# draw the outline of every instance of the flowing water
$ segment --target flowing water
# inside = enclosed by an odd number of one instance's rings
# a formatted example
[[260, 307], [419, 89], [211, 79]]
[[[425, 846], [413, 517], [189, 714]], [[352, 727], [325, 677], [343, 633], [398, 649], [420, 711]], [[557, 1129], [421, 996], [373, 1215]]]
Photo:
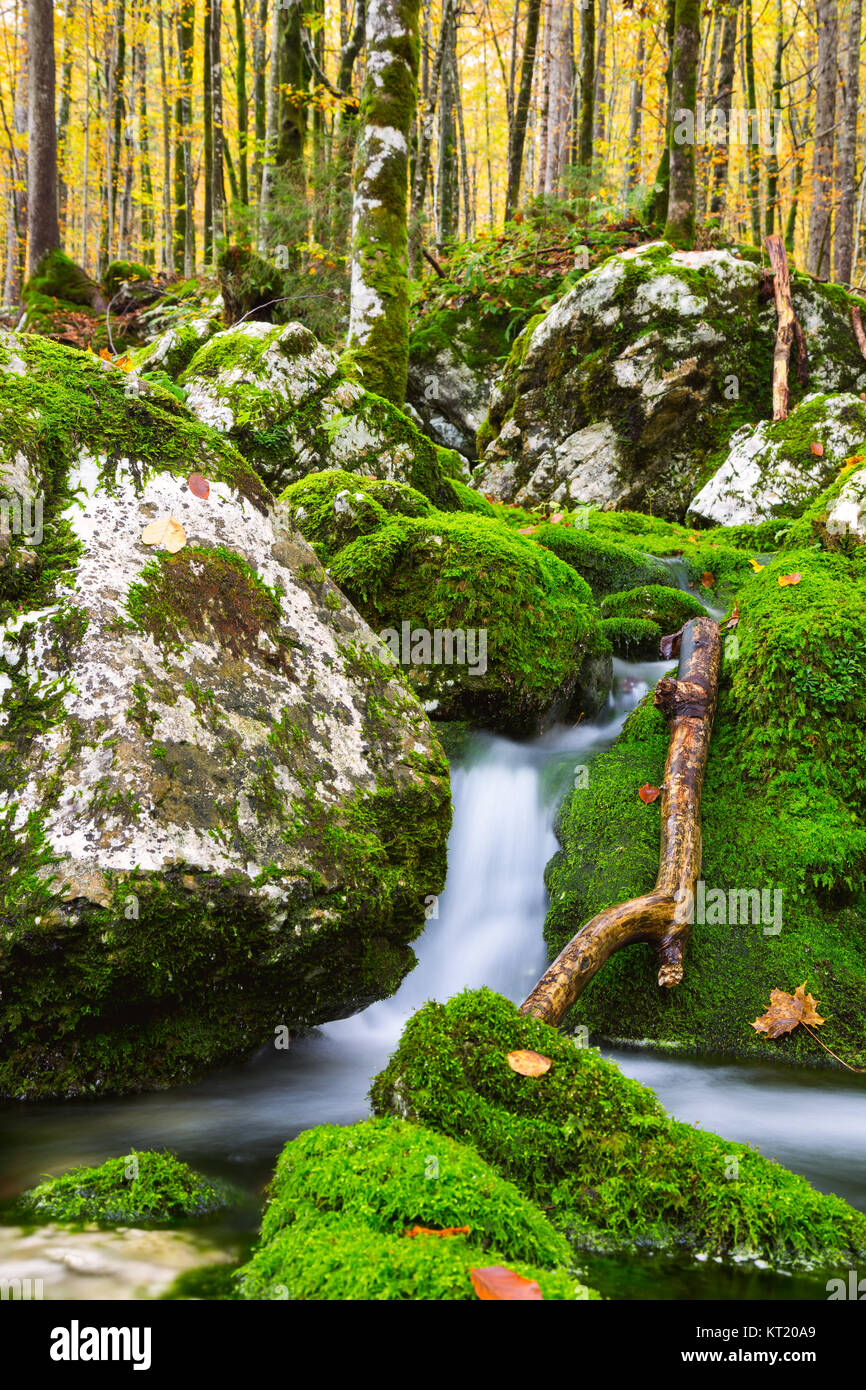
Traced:
[[[596, 720], [558, 729], [523, 744], [484, 734], [472, 735], [452, 773], [454, 811], [447, 884], [417, 946], [418, 964], [396, 995], [351, 1018], [328, 1024], [281, 1051], [268, 1048], [246, 1063], [220, 1069], [193, 1087], [113, 1100], [7, 1105], [0, 1114], [0, 1197], [10, 1197], [48, 1173], [137, 1149], [168, 1147], [205, 1172], [229, 1177], [250, 1195], [250, 1208], [234, 1218], [236, 1230], [213, 1230], [214, 1249], [228, 1250], [246, 1227], [252, 1231], [261, 1190], [284, 1143], [303, 1129], [323, 1122], [352, 1123], [366, 1115], [368, 1083], [393, 1051], [406, 1019], [427, 999], [444, 1000], [464, 987], [490, 986], [519, 1003], [546, 965], [542, 928], [546, 903], [542, 872], [556, 845], [553, 827], [556, 809], [579, 768], [614, 740], [626, 717], [671, 663], [615, 661], [613, 689], [607, 707]], [[652, 1087], [672, 1114], [732, 1138], [755, 1143], [766, 1153], [865, 1210], [866, 1078], [759, 1063], [684, 1059], [669, 1053], [603, 1048], [626, 1072]], [[590, 1281], [613, 1297], [825, 1298], [823, 1279], [787, 1278], [773, 1271], [655, 1256], [647, 1259], [590, 1259], [585, 1263]], [[168, 1276], [129, 1284], [105, 1256], [103, 1276], [70, 1278], [68, 1257], [46, 1296], [128, 1297], [164, 1288]], [[20, 1231], [0, 1230], [0, 1274], [22, 1253]], [[174, 1266], [190, 1265], [186, 1249]]]

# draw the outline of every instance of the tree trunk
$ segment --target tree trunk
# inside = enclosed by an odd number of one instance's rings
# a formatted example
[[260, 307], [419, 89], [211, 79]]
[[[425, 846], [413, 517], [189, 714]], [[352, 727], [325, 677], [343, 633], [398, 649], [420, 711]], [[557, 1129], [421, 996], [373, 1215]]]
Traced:
[[29, 0], [28, 18], [28, 269], [32, 276], [44, 253], [60, 246], [57, 194], [57, 153], [55, 111], [55, 62], [52, 0]]
[[631, 193], [640, 181], [641, 161], [641, 135], [644, 67], [645, 59], [645, 30], [642, 26], [639, 33], [635, 71], [630, 85], [629, 102], [629, 128], [626, 179], [626, 192]]
[[551, 38], [553, 11], [555, 0], [547, 0], [544, 15], [544, 44], [542, 68], [542, 95], [538, 134], [538, 156], [537, 195], [541, 196], [550, 190], [546, 187], [548, 138], [550, 119], [551, 91]]
[[192, 85], [195, 7], [194, 0], [180, 0], [176, 18], [177, 66], [178, 81], [175, 116], [174, 195], [175, 208], [174, 229], [174, 265], [183, 264], [185, 276], [193, 275], [195, 262], [192, 187], [191, 139], [191, 91]]
[[213, 258], [213, 110], [212, 83], [212, 52], [213, 0], [204, 0], [203, 27], [202, 104], [204, 185], [204, 225], [203, 252], [205, 264], [210, 264]]
[[160, 84], [162, 115], [163, 189], [163, 262], [165, 271], [172, 275], [176, 269], [172, 226], [171, 175], [171, 110], [168, 92], [164, 28], [162, 7], [160, 3], [157, 8], [158, 39], [160, 66]]
[[419, 0], [369, 0], [367, 12], [367, 69], [361, 101], [361, 132], [355, 160], [351, 299], [348, 353], [363, 386], [401, 405], [404, 400], [408, 365], [408, 140], [416, 105], [419, 56]]
[[221, 44], [222, 22], [222, 0], [212, 0], [211, 48], [210, 53], [213, 135], [212, 193], [212, 251], [214, 262], [217, 258], [219, 241], [225, 237], [224, 137]]
[[818, 278], [829, 278], [831, 264], [834, 136], [836, 100], [838, 28], [836, 0], [817, 0], [818, 52], [816, 81], [815, 130], [812, 170], [812, 198], [809, 222], [807, 264], [809, 272]]
[[263, 185], [263, 160], [267, 130], [267, 87], [266, 76], [268, 9], [268, 0], [259, 0], [256, 22], [253, 39], [253, 91], [255, 147], [252, 169], [252, 188], [255, 199], [260, 202]]
[[248, 119], [246, 85], [247, 63], [247, 49], [245, 19], [241, 0], [233, 0], [237, 49], [236, 94], [238, 134], [238, 196], [240, 204], [246, 209], [249, 202], [248, 164]]
[[591, 172], [593, 157], [593, 115], [595, 80], [595, 21], [594, 0], [587, 0], [581, 7], [580, 55], [581, 73], [579, 123], [577, 143], [577, 165], [587, 175]]
[[[26, 10], [24, 6], [16, 17], [19, 21], [18, 37], [18, 69], [15, 82], [13, 111], [14, 137], [10, 141], [10, 161], [11, 183], [8, 198], [6, 238], [6, 264], [4, 277], [3, 302], [9, 304], [18, 302], [24, 277], [26, 256], [27, 194], [27, 159], [21, 154], [27, 130], [28, 116], [28, 95], [27, 20]], [[14, 136], [20, 137], [20, 143], [15, 140]]]
[[690, 142], [677, 140], [679, 113], [691, 113], [692, 133], [695, 125], [697, 68], [699, 45], [700, 0], [676, 0], [671, 97], [673, 111], [670, 146], [670, 179], [665, 239], [679, 246], [690, 246], [694, 243], [696, 200], [695, 158], [694, 133]]
[[144, 36], [138, 39], [136, 47], [136, 58], [138, 89], [139, 127], [139, 146], [141, 153], [141, 233], [143, 262], [149, 266], [155, 265], [155, 217], [150, 152], [149, 123], [147, 105], [147, 52], [146, 35], [150, 25], [149, 5], [145, 4], [144, 15]]
[[860, 41], [862, 10], [862, 0], [849, 0], [848, 21], [846, 34], [843, 75], [843, 106], [838, 145], [839, 167], [839, 201], [836, 218], [835, 279], [839, 284], [850, 285], [855, 268], [853, 261], [855, 208], [857, 185], [856, 175], [857, 122], [859, 95]]
[[544, 188], [547, 193], [554, 197], [558, 196], [568, 148], [571, 116], [573, 76], [573, 31], [571, 26], [572, 8], [571, 0], [558, 0], [551, 13], [551, 74], [549, 124]]
[[[760, 193], [760, 157], [752, 119], [749, 115], [747, 122], [748, 154], [748, 175], [749, 197], [752, 242], [759, 247], [761, 243]], [[745, 42], [744, 54], [746, 77], [747, 101], [749, 112], [757, 111], [753, 41], [753, 29], [751, 0], [745, 0], [744, 22], [745, 26], [744, 38]]]
[[426, 195], [430, 163], [430, 154], [445, 53], [449, 38], [449, 29], [453, 19], [451, 0], [444, 0], [441, 29], [429, 77], [429, 89], [423, 113], [417, 127], [417, 149], [412, 180], [409, 220], [409, 260], [410, 274], [414, 274], [417, 265], [422, 239], [421, 219]]
[[605, 88], [608, 6], [607, 0], [599, 0], [598, 27], [594, 82], [594, 97], [593, 136], [594, 148], [598, 152], [605, 137]]
[[[782, 86], [782, 63], [784, 44], [782, 0], [778, 0], [777, 9], [777, 28], [772, 87], [771, 116], [772, 144], [768, 159], [767, 182], [767, 198], [765, 214], [765, 233], [768, 237], [774, 233], [779, 199], [778, 194], [778, 152], [776, 138], [775, 110], [780, 109]], [[779, 211], [779, 220], [781, 225], [781, 215]]]
[[531, 96], [540, 17], [541, 0], [528, 0], [525, 35], [521, 63], [519, 87], [514, 107], [514, 121], [509, 142], [505, 215], [506, 221], [512, 217], [518, 206], [526, 131]]
[[75, 0], [66, 0], [63, 24], [63, 45], [61, 65], [60, 94], [57, 124], [58, 200], [59, 221], [64, 224], [66, 216], [68, 189], [65, 174], [67, 151], [67, 140], [71, 106], [72, 62], [72, 50], [73, 42], [72, 31], [75, 9]]
[[790, 286], [789, 270], [784, 245], [780, 236], [768, 235], [765, 243], [774, 277], [774, 294], [777, 313], [777, 333], [774, 351], [772, 397], [774, 421], [787, 419], [789, 406], [789, 393], [788, 378], [791, 347], [795, 332], [795, 315]]
[[647, 203], [646, 214], [651, 222], [662, 226], [667, 218], [670, 184], [670, 146], [672, 130], [672, 94], [674, 41], [676, 10], [676, 0], [666, 0], [666, 12], [665, 27], [668, 56], [665, 72], [666, 102], [665, 131], [664, 146], [655, 177], [653, 191]]
[[670, 740], [662, 791], [660, 867], [655, 887], [650, 893], [604, 910], [587, 923], [557, 957], [520, 1007], [520, 1012], [557, 1025], [596, 973], [614, 952], [635, 941], [649, 944], [657, 957], [659, 986], [672, 987], [683, 979], [683, 952], [690, 933], [695, 891], [701, 864], [701, 797], [717, 697], [722, 648], [719, 624], [707, 616], [688, 621], [681, 633], [678, 678], [660, 680], [653, 700], [670, 720]]
[[458, 233], [459, 217], [459, 164], [456, 116], [457, 90], [456, 48], [457, 42], [457, 26], [453, 16], [447, 26], [441, 73], [441, 98], [439, 104], [437, 172], [436, 176], [438, 225], [437, 243], [440, 251], [447, 251], [453, 243]]

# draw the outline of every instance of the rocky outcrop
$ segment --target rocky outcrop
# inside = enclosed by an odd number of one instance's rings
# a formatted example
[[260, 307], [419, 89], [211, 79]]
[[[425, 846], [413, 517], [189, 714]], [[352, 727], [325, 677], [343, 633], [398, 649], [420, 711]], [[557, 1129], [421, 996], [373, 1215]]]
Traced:
[[457, 506], [448, 477], [460, 477], [464, 469], [457, 455], [434, 445], [400, 409], [343, 377], [337, 357], [299, 323], [278, 326], [248, 320], [214, 336], [195, 355], [179, 379], [188, 405], [200, 420], [228, 437], [274, 490], [280, 490], [309, 473], [332, 467], [406, 483], [430, 497], [438, 506], [453, 509]]
[[[548, 313], [531, 322], [517, 341], [491, 398], [489, 416], [478, 436], [482, 461], [475, 473], [475, 486], [496, 498], [536, 507], [588, 504], [609, 508], [643, 508], [663, 517], [682, 519], [695, 492], [718, 467], [732, 431], [745, 419], [760, 420], [770, 413], [775, 310], [759, 265], [730, 250], [679, 252], [657, 241], [613, 256], [578, 282]], [[858, 392], [866, 390], [866, 368], [851, 330], [847, 297], [842, 291], [795, 275], [792, 282], [794, 303], [807, 339], [811, 390]]]
[[794, 514], [819, 493], [860, 448], [866, 448], [866, 405], [856, 396], [849, 393], [837, 395], [809, 395], [785, 420], [742, 427], [732, 438], [725, 462], [689, 504], [689, 519], [719, 525], [755, 524], [773, 517]]
[[405, 683], [375, 657], [372, 635], [252, 469], [221, 434], [202, 425], [172, 396], [135, 375], [37, 338], [5, 336], [0, 344], [5, 488], [21, 499], [20, 520], [39, 512], [39, 534], [11, 534], [2, 568], [0, 839], [4, 893], [0, 955], [3, 1045], [0, 1090], [7, 1095], [61, 1095], [167, 1085], [305, 1025], [344, 1015], [394, 989], [414, 959], [409, 943], [424, 925], [424, 899], [441, 888], [449, 813], [447, 766], [425, 716]]

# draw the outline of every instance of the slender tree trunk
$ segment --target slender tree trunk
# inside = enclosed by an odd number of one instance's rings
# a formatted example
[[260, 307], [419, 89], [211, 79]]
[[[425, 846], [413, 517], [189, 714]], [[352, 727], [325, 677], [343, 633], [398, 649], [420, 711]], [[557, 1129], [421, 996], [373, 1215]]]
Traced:
[[545, 178], [545, 190], [551, 196], [558, 196], [569, 143], [574, 72], [573, 64], [572, 0], [559, 0], [551, 12], [551, 80], [549, 126]]
[[729, 156], [729, 143], [728, 138], [735, 72], [736, 38], [739, 0], [730, 0], [724, 11], [718, 70], [718, 80], [713, 103], [714, 110], [720, 113], [720, 123], [723, 133], [722, 144], [713, 147], [710, 208], [710, 215], [720, 221], [724, 213], [727, 191]]
[[236, 92], [238, 135], [238, 197], [242, 206], [247, 207], [249, 200], [248, 165], [248, 120], [246, 87], [247, 67], [247, 53], [246, 30], [242, 0], [233, 0], [237, 53]]
[[409, 260], [410, 274], [414, 274], [418, 263], [422, 239], [421, 221], [428, 183], [431, 147], [445, 53], [449, 37], [449, 28], [453, 21], [451, 0], [444, 0], [441, 29], [429, 77], [429, 89], [423, 113], [418, 124], [417, 151], [412, 179], [409, 220]]
[[4, 279], [3, 301], [6, 305], [18, 302], [25, 273], [27, 217], [27, 159], [22, 153], [28, 122], [28, 89], [27, 20], [26, 5], [22, 4], [16, 15], [18, 66], [14, 88], [13, 121], [14, 133], [10, 142], [10, 162], [11, 184], [8, 197], [6, 240], [6, 265]]
[[587, 0], [581, 7], [580, 59], [581, 63], [581, 92], [577, 149], [577, 164], [588, 175], [592, 167], [593, 157], [593, 133], [594, 119], [593, 110], [595, 86], [595, 0]]
[[547, 0], [544, 10], [544, 42], [542, 68], [542, 92], [541, 107], [538, 128], [538, 171], [536, 190], [539, 197], [549, 191], [546, 183], [547, 173], [547, 159], [551, 96], [551, 34], [553, 26], [553, 11], [555, 0]]
[[626, 192], [630, 194], [640, 181], [641, 161], [641, 133], [645, 52], [645, 30], [642, 26], [639, 33], [635, 70], [630, 86], [629, 101], [629, 129], [626, 180]]
[[216, 260], [219, 240], [225, 236], [224, 131], [221, 44], [222, 26], [222, 0], [212, 0], [212, 16], [210, 57], [213, 131], [212, 206], [213, 217], [212, 228], [212, 257]]
[[57, 148], [55, 114], [55, 62], [52, 0], [29, 0], [28, 15], [28, 266], [31, 276], [44, 254], [60, 245], [57, 193]]
[[593, 137], [595, 149], [598, 153], [605, 138], [605, 93], [608, 5], [607, 0], [599, 0], [597, 47], [596, 51], [595, 70]]
[[856, 166], [862, 0], [848, 0], [848, 9], [843, 72], [843, 108], [839, 134], [838, 155], [839, 202], [836, 217], [835, 278], [838, 283], [849, 285], [856, 267], [853, 262], [855, 207], [857, 189]]
[[695, 148], [693, 139], [680, 142], [677, 138], [679, 113], [691, 113], [693, 132], [695, 124], [697, 67], [699, 47], [700, 0], [676, 0], [671, 96], [673, 115], [670, 149], [670, 181], [665, 238], [678, 246], [691, 246], [694, 241], [696, 205]]
[[192, 113], [191, 102], [193, 67], [195, 0], [179, 0], [176, 16], [178, 91], [175, 116], [175, 212], [174, 227], [175, 261], [183, 264], [185, 277], [192, 276], [195, 268], [195, 239], [191, 141]]
[[832, 244], [834, 129], [836, 113], [838, 26], [836, 0], [817, 0], [818, 51], [816, 81], [815, 128], [812, 170], [812, 198], [809, 222], [807, 264], [809, 272], [819, 278], [828, 278], [830, 273]]
[[155, 264], [155, 217], [150, 152], [150, 139], [147, 103], [147, 49], [146, 36], [150, 26], [149, 4], [145, 3], [143, 18], [144, 32], [137, 42], [136, 53], [138, 80], [139, 133], [138, 140], [141, 157], [141, 233], [144, 264], [151, 266]]
[[473, 183], [468, 158], [459, 70], [456, 52], [454, 58], [457, 78], [456, 87], [456, 111], [460, 158], [461, 184], [464, 214], [464, 234], [467, 239], [471, 237], [474, 224], [474, 204]]
[[653, 191], [647, 205], [647, 214], [650, 220], [659, 225], [663, 225], [667, 219], [670, 187], [670, 146], [672, 135], [673, 98], [672, 94], [674, 42], [676, 11], [676, 0], [666, 0], [666, 12], [665, 27], [668, 57], [665, 72], [666, 105], [665, 126], [665, 140], [655, 177]]
[[521, 65], [519, 88], [514, 109], [515, 113], [509, 146], [505, 216], [508, 221], [517, 209], [520, 188], [527, 121], [531, 98], [540, 16], [541, 0], [528, 0], [525, 35]]
[[436, 177], [438, 225], [437, 243], [440, 251], [446, 251], [453, 243], [458, 233], [459, 217], [459, 163], [456, 115], [457, 93], [457, 69], [456, 64], [457, 26], [452, 10], [446, 32], [441, 71], [441, 99], [439, 103], [437, 172]]
[[171, 109], [168, 91], [164, 29], [162, 5], [157, 4], [157, 13], [162, 121], [163, 212], [163, 263], [165, 271], [169, 274], [173, 274], [176, 268], [175, 257], [175, 248], [172, 225], [171, 172]]
[[202, 108], [204, 184], [204, 222], [203, 253], [205, 264], [210, 264], [213, 258], [213, 134], [212, 55], [213, 0], [204, 0], [203, 23]]
[[361, 131], [355, 162], [351, 299], [348, 354], [361, 381], [369, 389], [401, 405], [405, 397], [408, 362], [408, 140], [416, 105], [419, 58], [419, 0], [369, 0], [367, 11], [367, 69], [361, 101]]
[[[748, 182], [752, 241], [757, 247], [761, 245], [760, 192], [760, 156], [752, 119], [749, 116], [747, 124], [748, 152]], [[747, 103], [749, 112], [757, 111], [753, 41], [752, 0], [745, 0], [744, 20], [745, 28], [744, 36], [745, 44], [744, 52], [746, 79]]]
[[67, 159], [67, 143], [71, 106], [73, 26], [75, 10], [75, 0], [66, 0], [64, 11], [63, 30], [63, 46], [61, 64], [60, 91], [57, 126], [58, 174], [58, 211], [60, 224], [65, 224], [68, 193], [65, 171]]
[[765, 215], [765, 235], [769, 237], [774, 234], [777, 212], [781, 226], [781, 214], [778, 208], [779, 199], [778, 186], [778, 151], [776, 141], [775, 111], [780, 108], [782, 89], [782, 62], [784, 47], [782, 0], [777, 1], [777, 31], [773, 73], [770, 124], [772, 141], [768, 159], [767, 172], [767, 197]]
[[263, 161], [267, 130], [267, 86], [266, 75], [267, 53], [268, 0], [259, 0], [253, 39], [253, 94], [255, 147], [252, 169], [252, 191], [259, 205], [263, 187]]

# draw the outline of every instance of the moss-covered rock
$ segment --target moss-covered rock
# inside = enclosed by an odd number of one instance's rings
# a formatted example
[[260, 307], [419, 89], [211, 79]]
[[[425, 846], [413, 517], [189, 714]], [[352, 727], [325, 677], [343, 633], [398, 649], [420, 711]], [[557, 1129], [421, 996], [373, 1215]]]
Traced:
[[743, 427], [733, 436], [725, 462], [689, 504], [689, 517], [698, 521], [728, 526], [757, 523], [772, 518], [796, 516], [829, 484], [850, 457], [866, 450], [866, 404], [855, 394], [824, 395], [815, 393], [809, 396], [784, 420]]
[[434, 445], [401, 410], [342, 377], [337, 357], [299, 323], [276, 326], [249, 320], [216, 335], [197, 352], [180, 378], [189, 406], [202, 421], [225, 433], [272, 487], [281, 489], [312, 472], [336, 468], [409, 484], [446, 511], [459, 508], [448, 478], [461, 476], [460, 457]]
[[[348, 1127], [321, 1126], [304, 1132], [283, 1148], [272, 1184], [259, 1244], [239, 1274], [241, 1296], [250, 1300], [279, 1297], [302, 1300], [376, 1299], [459, 1300], [476, 1298], [469, 1270], [501, 1263], [540, 1284], [544, 1299], [574, 1299], [594, 1296], [565, 1268], [570, 1262], [569, 1246], [540, 1210], [470, 1148], [434, 1131], [387, 1116]], [[433, 1232], [465, 1227], [468, 1232], [438, 1237]], [[419, 1225], [425, 1233], [408, 1234]]]
[[[479, 487], [498, 498], [527, 505], [585, 503], [609, 507], [645, 507], [664, 517], [682, 518], [692, 498], [723, 462], [734, 430], [770, 417], [775, 308], [762, 292], [761, 266], [728, 250], [678, 252], [662, 241], [616, 254], [583, 278], [545, 314], [530, 322], [519, 337], [491, 397], [489, 417], [478, 436], [483, 461], [475, 473]], [[850, 328], [850, 301], [843, 291], [794, 275], [792, 285], [795, 306], [807, 339], [811, 390], [860, 392], [866, 388], [866, 368]], [[803, 388], [792, 378], [794, 404]]]
[[[758, 1253], [778, 1264], [808, 1262], [827, 1264], [862, 1259], [866, 1248], [866, 1217], [838, 1198], [819, 1194], [804, 1180], [758, 1154], [757, 1150], [668, 1119], [653, 1092], [623, 1075], [593, 1049], [577, 1046], [572, 1038], [531, 1017], [521, 1016], [512, 1003], [485, 989], [461, 994], [444, 1005], [429, 1003], [409, 1020], [393, 1058], [374, 1082], [371, 1093], [376, 1114], [396, 1113], [474, 1146], [486, 1161], [547, 1212], [553, 1225], [579, 1247], [610, 1249], [669, 1244], [719, 1254]], [[520, 1076], [509, 1067], [506, 1054], [517, 1049], [535, 1050], [551, 1060], [551, 1068], [541, 1077]]]
[[623, 617], [612, 617], [602, 619], [602, 630], [615, 655], [626, 660], [648, 660], [659, 659], [659, 644], [664, 633], [662, 627], [656, 622], [639, 618]]
[[580, 711], [594, 714], [604, 701], [610, 684], [611, 658], [587, 584], [558, 558], [492, 520], [481, 516], [436, 513], [429, 517], [392, 517], [388, 524], [346, 545], [331, 561], [330, 575], [377, 631], [393, 658], [403, 663], [409, 681], [437, 720], [461, 719], [520, 734], [558, 718], [575, 718]]
[[378, 479], [366, 478], [337, 469], [307, 475], [284, 490], [280, 500], [287, 504], [292, 523], [310, 542], [324, 563], [329, 564], [340, 549], [360, 537], [369, 535], [383, 526], [393, 517], [428, 517], [436, 514], [436, 508], [423, 494], [405, 485]]
[[[791, 991], [805, 980], [822, 1005], [821, 1041], [852, 1065], [866, 1065], [862, 1021], [866, 1007], [866, 937], [863, 930], [866, 833], [860, 764], [863, 757], [866, 593], [862, 565], [843, 555], [800, 550], [781, 554], [736, 591], [740, 622], [726, 637], [726, 658], [702, 801], [703, 909], [699, 898], [683, 982], [673, 990], [658, 990], [654, 958], [644, 946], [620, 951], [588, 986], [572, 1015], [603, 1036], [667, 1043], [689, 1049], [813, 1063], [828, 1063], [827, 1055], [802, 1028], [771, 1042], [750, 1027], [776, 988]], [[593, 763], [587, 786], [571, 793], [556, 826], [562, 848], [546, 871], [551, 903], [545, 931], [552, 955], [596, 912], [649, 890], [657, 878], [659, 835], [659, 806], [643, 806], [636, 793], [643, 783], [662, 785], [669, 733], [663, 717], [648, 702], [629, 720], [618, 742]], [[778, 585], [789, 574], [801, 575], [795, 584]]]
[[32, 1219], [73, 1223], [96, 1222], [114, 1225], [136, 1225], [143, 1222], [163, 1224], [215, 1212], [232, 1204], [238, 1198], [232, 1189], [220, 1182], [214, 1183], [197, 1173], [171, 1153], [131, 1150], [127, 1155], [107, 1160], [97, 1167], [77, 1167], [55, 1178], [48, 1178], [22, 1195], [18, 1204], [25, 1215]]
[[278, 268], [249, 248], [231, 244], [222, 251], [217, 260], [217, 270], [224, 307], [225, 326], [230, 327], [243, 318], [266, 321], [270, 323], [282, 321], [280, 300], [285, 292], [284, 275]]
[[637, 549], [577, 526], [544, 523], [533, 532], [533, 540], [545, 549], [550, 550], [585, 579], [597, 598], [640, 585], [669, 586], [676, 589], [676, 581], [662, 561]]
[[698, 598], [686, 592], [666, 586], [651, 584], [637, 587], [610, 595], [603, 600], [600, 608], [604, 619], [617, 618], [642, 619], [659, 625], [664, 633], [673, 633], [692, 617], [702, 616], [706, 610]]
[[[2, 744], [0, 748], [0, 990], [2, 994], [0, 1092], [21, 1097], [165, 1086], [274, 1039], [274, 1032], [341, 1016], [393, 990], [414, 961], [409, 943], [423, 927], [425, 898], [441, 889], [449, 814], [447, 765], [429, 724], [405, 682], [373, 655], [373, 635], [327, 577], [314, 551], [291, 528], [261, 480], [224, 437], [204, 426], [169, 393], [100, 359], [25, 334], [0, 341], [3, 490], [45, 507], [31, 536], [15, 525], [0, 573]], [[148, 524], [171, 517], [184, 529], [176, 554], [143, 542]], [[206, 499], [187, 485], [191, 467], [208, 479]]]
[[65, 305], [84, 307], [96, 313], [105, 311], [105, 300], [98, 284], [62, 250], [56, 249], [45, 252], [34, 273], [26, 283], [23, 292], [25, 308], [30, 295], [45, 296], [56, 300]]
[[[173, 382], [180, 376], [201, 347], [222, 329], [220, 310], [215, 309], [208, 315], [194, 314], [165, 329], [143, 346], [130, 353], [135, 369], [143, 375], [157, 381], [162, 373]], [[182, 388], [177, 388], [183, 396]]]

